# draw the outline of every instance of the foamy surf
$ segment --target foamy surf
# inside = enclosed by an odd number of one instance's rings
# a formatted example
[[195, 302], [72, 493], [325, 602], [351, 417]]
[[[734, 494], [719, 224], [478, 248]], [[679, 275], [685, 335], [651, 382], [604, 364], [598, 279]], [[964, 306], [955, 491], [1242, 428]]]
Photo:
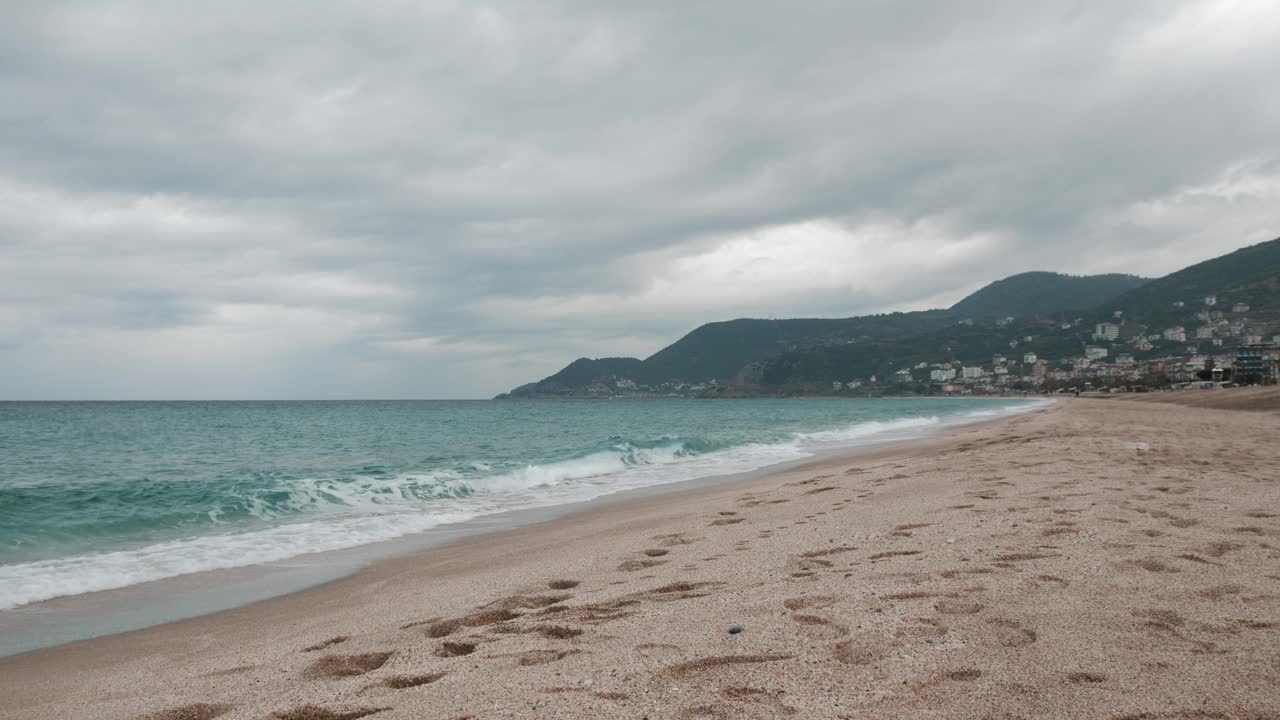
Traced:
[[[390, 474], [358, 473], [336, 477], [269, 478], [258, 483], [238, 483], [211, 500], [216, 506], [201, 513], [208, 521], [159, 540], [0, 565], [0, 610], [54, 598], [111, 589], [200, 572], [280, 562], [306, 555], [378, 543], [496, 514], [587, 501], [618, 492], [757, 470], [771, 465], [808, 458], [825, 451], [920, 436], [951, 425], [1032, 410], [1040, 403], [1009, 403], [977, 409], [933, 401], [928, 413], [918, 404], [892, 407], [906, 416], [871, 419], [783, 433], [759, 431], [768, 441], [750, 441], [751, 433], [722, 438], [660, 434], [646, 441], [615, 436], [575, 455], [550, 462], [498, 463], [478, 458], [465, 459], [446, 468]], [[106, 490], [94, 488], [94, 497], [101, 498]], [[162, 485], [151, 494], [171, 492]], [[683, 409], [689, 404], [673, 403], [669, 407]]]

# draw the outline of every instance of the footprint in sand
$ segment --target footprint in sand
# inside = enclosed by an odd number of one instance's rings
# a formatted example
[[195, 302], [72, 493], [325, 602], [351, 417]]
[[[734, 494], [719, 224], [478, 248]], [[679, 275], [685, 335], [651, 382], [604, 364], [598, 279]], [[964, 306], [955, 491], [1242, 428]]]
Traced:
[[287, 710], [275, 712], [271, 717], [275, 720], [356, 720], [385, 711], [391, 708], [364, 708], [335, 710], [312, 704], [308, 704]]
[[832, 596], [820, 595], [822, 596], [803, 596], [785, 599], [782, 603], [787, 610], [796, 611], [812, 608], [823, 608], [835, 602], [835, 598]]
[[651, 643], [647, 643], [635, 646], [636, 653], [646, 658], [670, 658], [682, 654], [683, 650], [680, 646], [671, 644]]
[[881, 600], [890, 601], [901, 601], [923, 599], [929, 599], [942, 597], [955, 598], [960, 597], [959, 593], [955, 592], [921, 591], [903, 591], [901, 592], [889, 593], [878, 596]]
[[467, 642], [456, 642], [446, 641], [439, 646], [434, 653], [438, 657], [444, 658], [464, 656], [472, 654], [477, 647], [477, 643]]
[[1201, 549], [1204, 554], [1214, 558], [1220, 558], [1227, 554], [1241, 549], [1243, 546], [1235, 543], [1227, 542], [1214, 542]]
[[1146, 558], [1132, 561], [1128, 563], [1149, 572], [1158, 573], [1177, 573], [1182, 571], [1178, 568], [1170, 565], [1154, 558]]
[[913, 537], [913, 530], [931, 526], [933, 523], [908, 523], [895, 526], [889, 535], [895, 537]]
[[662, 671], [663, 675], [674, 677], [684, 677], [724, 667], [747, 664], [756, 664], [782, 661], [792, 659], [794, 655], [772, 654], [754, 654], [750, 655], [733, 655], [706, 657], [680, 663], [670, 666]]
[[1142, 626], [1154, 630], [1168, 632], [1176, 632], [1177, 628], [1184, 626], [1186, 622], [1185, 618], [1175, 611], [1163, 609], [1132, 610], [1132, 615], [1143, 620]]
[[337, 636], [329, 639], [303, 648], [302, 652], [312, 652], [324, 649], [339, 644], [343, 643], [349, 640], [349, 636]]
[[1017, 621], [1004, 618], [992, 618], [987, 621], [992, 626], [997, 642], [1004, 647], [1017, 647], [1031, 644], [1037, 641], [1037, 633], [1032, 630], [1025, 628]]
[[1018, 553], [1010, 553], [998, 555], [992, 560], [1006, 563], [1020, 562], [1043, 559], [1055, 558], [1060, 556], [1051, 554], [1028, 552], [1022, 552]]
[[907, 623], [895, 629], [895, 637], [940, 637], [946, 635], [948, 628], [936, 618], [920, 617], [907, 619]]
[[935, 604], [935, 610], [941, 614], [958, 615], [971, 615], [982, 611], [986, 607], [980, 603], [954, 600], [942, 600]]
[[1177, 556], [1177, 558], [1203, 564], [1216, 565], [1221, 565], [1223, 564], [1210, 561], [1193, 553], [1185, 553]]
[[758, 706], [767, 713], [769, 717], [778, 717], [791, 716], [797, 713], [796, 709], [783, 703], [782, 698], [786, 692], [782, 690], [768, 690], [760, 688], [744, 687], [726, 687], [719, 691], [720, 696], [730, 702]]
[[645, 560], [631, 559], [620, 563], [617, 567], [617, 571], [628, 572], [634, 572], [664, 564], [668, 561], [658, 560]]
[[234, 706], [227, 704], [194, 703], [173, 708], [146, 716], [141, 720], [213, 720], [230, 712]]
[[568, 650], [535, 650], [529, 651], [519, 654], [517, 662], [521, 666], [532, 666], [550, 663], [558, 661], [566, 657], [580, 653], [582, 651], [575, 649]]
[[533, 595], [518, 594], [505, 597], [487, 604], [483, 608], [495, 608], [499, 610], [509, 611], [517, 609], [541, 609], [562, 602], [570, 598], [572, 594]]
[[1238, 585], [1221, 585], [1211, 587], [1196, 593], [1199, 597], [1215, 601], [1219, 601], [1229, 596], [1240, 594], [1243, 590], [1243, 587]]
[[892, 646], [888, 641], [878, 636], [865, 633], [854, 638], [843, 641], [834, 646], [832, 653], [834, 659], [843, 664], [854, 665], [868, 665], [884, 659], [889, 656]]
[[427, 626], [426, 633], [428, 637], [437, 639], [447, 636], [464, 627], [480, 627], [509, 621], [521, 616], [504, 607], [474, 613], [458, 618], [438, 621], [431, 623]]
[[537, 633], [549, 639], [558, 639], [565, 640], [574, 638], [582, 635], [584, 630], [555, 625], [539, 625], [530, 629], [529, 632]]
[[652, 539], [659, 542], [663, 547], [673, 547], [683, 545], [689, 545], [701, 541], [703, 537], [690, 537], [682, 533], [674, 533], [672, 534], [662, 534], [654, 536]]
[[306, 671], [306, 676], [313, 678], [324, 678], [345, 677], [361, 675], [380, 668], [389, 660], [394, 652], [375, 652], [355, 655], [329, 655], [316, 660]]
[[743, 522], [744, 518], [728, 517], [714, 520], [708, 525], [713, 526], [724, 526], [731, 525]]
[[433, 683], [444, 677], [448, 673], [442, 672], [408, 675], [397, 675], [388, 677], [375, 684], [367, 687], [384, 687], [396, 690], [408, 689]]
[[901, 550], [897, 551], [887, 551], [875, 554], [869, 557], [868, 560], [872, 561], [917, 555], [922, 554], [922, 551], [916, 550]]
[[822, 617], [808, 614], [796, 614], [791, 616], [791, 620], [799, 624], [801, 633], [806, 636], [817, 639], [836, 639], [848, 635], [849, 628]]

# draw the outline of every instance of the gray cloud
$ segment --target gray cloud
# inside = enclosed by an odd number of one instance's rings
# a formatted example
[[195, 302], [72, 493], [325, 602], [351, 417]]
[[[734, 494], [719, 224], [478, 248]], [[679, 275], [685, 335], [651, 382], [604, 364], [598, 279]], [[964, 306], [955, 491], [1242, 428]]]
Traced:
[[0, 7], [0, 397], [481, 397], [551, 372], [577, 355], [648, 354], [703, 321], [740, 316], [840, 315], [944, 305], [989, 280], [1028, 269], [1157, 274], [1280, 234], [1280, 101], [1269, 89], [1280, 68], [1280, 13], [1260, 2], [1133, 2], [1101, 7], [1079, 2], [938, 4], [817, 2], [790, 9], [774, 3], [416, 3], [152, 3], [114, 0], [99, 3], [14, 1]]

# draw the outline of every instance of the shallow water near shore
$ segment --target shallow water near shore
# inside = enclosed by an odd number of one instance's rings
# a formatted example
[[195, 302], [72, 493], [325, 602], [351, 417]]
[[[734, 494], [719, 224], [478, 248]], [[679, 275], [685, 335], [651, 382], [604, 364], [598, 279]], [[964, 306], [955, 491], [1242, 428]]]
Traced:
[[451, 541], [468, 534], [548, 519], [605, 496], [670, 489], [690, 481], [727, 478], [846, 449], [923, 436], [943, 428], [1029, 410], [1042, 403], [1008, 399], [908, 400], [799, 399], [738, 401], [243, 403], [65, 403], [0, 405], [3, 459], [0, 468], [0, 608], [0, 655], [212, 612], [296, 590], [347, 574], [374, 557]]

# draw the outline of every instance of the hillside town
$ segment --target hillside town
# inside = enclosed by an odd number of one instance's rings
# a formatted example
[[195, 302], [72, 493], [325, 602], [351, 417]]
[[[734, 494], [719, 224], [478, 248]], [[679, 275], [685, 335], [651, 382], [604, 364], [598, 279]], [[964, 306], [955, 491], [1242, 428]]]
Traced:
[[[1181, 299], [1171, 304], [1175, 316], [1193, 318], [1199, 324], [1158, 326], [1126, 320], [1121, 311], [1114, 311], [1108, 321], [1084, 325], [1082, 317], [1053, 323], [1045, 331], [1087, 339], [1075, 353], [1055, 353], [1051, 356], [1031, 350], [1042, 339], [1035, 335], [1021, 335], [1007, 341], [1009, 350], [978, 361], [922, 360], [884, 374], [768, 389], [741, 382], [720, 382], [714, 379], [646, 384], [618, 376], [600, 380], [580, 389], [576, 396], [588, 398], [655, 397], [731, 397], [765, 395], [830, 395], [853, 396], [905, 395], [1001, 395], [1099, 391], [1130, 392], [1280, 383], [1280, 324], [1273, 320], [1250, 320], [1248, 303], [1221, 304], [1217, 295], [1211, 294], [1197, 300], [1194, 308]], [[1014, 317], [994, 319], [993, 327], [1008, 330], [1017, 325]], [[963, 317], [956, 324], [973, 327], [975, 321]]]
[[[1029, 335], [1009, 342], [1010, 354], [993, 354], [988, 363], [922, 362], [897, 370], [888, 384], [918, 387], [926, 382], [931, 391], [947, 394], [988, 394], [1012, 391], [1051, 392], [1087, 390], [1135, 391], [1244, 384], [1280, 384], [1280, 326], [1273, 322], [1249, 320], [1250, 305], [1239, 301], [1221, 308], [1217, 294], [1204, 295], [1193, 318], [1201, 324], [1190, 328], [1180, 325], [1156, 328], [1126, 321], [1120, 311], [1114, 312], [1111, 320], [1094, 324], [1089, 343], [1081, 346], [1079, 354], [1053, 358], [1041, 357], [1035, 352], [1015, 353], [1020, 344], [1032, 344], [1036, 338]], [[877, 377], [831, 384], [833, 392], [855, 392], [877, 384]], [[1174, 301], [1174, 310], [1186, 310], [1187, 301]], [[996, 320], [997, 326], [1009, 326], [1013, 318]], [[1061, 323], [1059, 330], [1071, 330], [1072, 323]]]

